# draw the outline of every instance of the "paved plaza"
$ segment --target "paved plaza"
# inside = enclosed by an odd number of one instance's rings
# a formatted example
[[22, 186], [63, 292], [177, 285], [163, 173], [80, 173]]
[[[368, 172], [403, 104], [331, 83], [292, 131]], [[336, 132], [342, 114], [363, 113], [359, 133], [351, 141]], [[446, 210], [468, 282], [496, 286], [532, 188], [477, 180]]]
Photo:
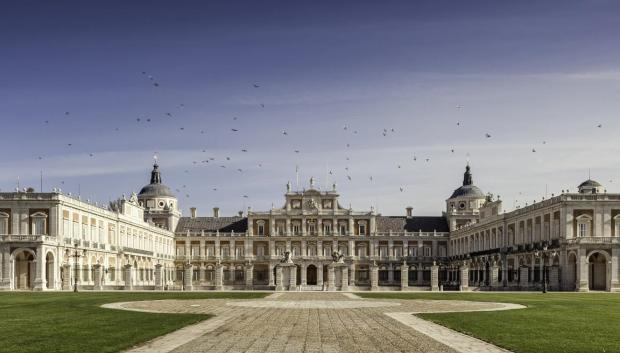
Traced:
[[169, 300], [107, 304], [111, 308], [152, 312], [213, 314], [217, 317], [159, 338], [133, 350], [133, 352], [268, 352], [488, 352], [507, 352], [502, 349], [415, 317], [413, 313], [502, 310], [523, 308], [519, 305], [447, 300], [386, 300], [362, 299], [350, 293], [300, 293], [276, 293], [264, 299], [252, 300]]

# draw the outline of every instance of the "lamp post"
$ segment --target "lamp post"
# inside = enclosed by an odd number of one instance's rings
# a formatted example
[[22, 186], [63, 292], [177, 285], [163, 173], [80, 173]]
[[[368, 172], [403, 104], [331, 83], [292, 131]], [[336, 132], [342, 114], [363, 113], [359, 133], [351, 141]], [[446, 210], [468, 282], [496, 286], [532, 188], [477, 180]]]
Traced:
[[[542, 285], [542, 293], [547, 293], [548, 286], [547, 281], [547, 264], [546, 260], [549, 258], [548, 248], [546, 244], [542, 246], [542, 251], [539, 251], [537, 249], [534, 253], [535, 257], [540, 258], [543, 264]], [[555, 256], [555, 251], [553, 251], [553, 256]]]
[[[78, 258], [84, 255], [85, 253], [85, 249], [84, 251], [83, 249], [81, 254], [78, 250], [78, 242], [77, 239], [74, 243], [74, 251], [72, 255], [69, 255], [69, 257], [73, 257], [74, 259], [74, 286], [73, 290], [74, 292], [78, 292]], [[71, 252], [69, 251], [71, 250], [67, 249], [67, 253]]]

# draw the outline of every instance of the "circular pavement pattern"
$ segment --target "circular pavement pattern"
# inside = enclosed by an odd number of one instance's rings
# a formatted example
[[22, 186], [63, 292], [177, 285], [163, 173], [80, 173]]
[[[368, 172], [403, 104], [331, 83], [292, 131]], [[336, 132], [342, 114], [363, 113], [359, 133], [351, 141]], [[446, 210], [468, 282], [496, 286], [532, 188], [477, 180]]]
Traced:
[[298, 301], [286, 300], [254, 300], [250, 301], [242, 301], [238, 302], [234, 301], [225, 303], [229, 306], [239, 307], [260, 308], [291, 309], [342, 309], [365, 308], [374, 308], [383, 307], [400, 306], [400, 302], [374, 301], [365, 301], [361, 300], [353, 301], [345, 301], [341, 300], [337, 301], [315, 300], [302, 300]]

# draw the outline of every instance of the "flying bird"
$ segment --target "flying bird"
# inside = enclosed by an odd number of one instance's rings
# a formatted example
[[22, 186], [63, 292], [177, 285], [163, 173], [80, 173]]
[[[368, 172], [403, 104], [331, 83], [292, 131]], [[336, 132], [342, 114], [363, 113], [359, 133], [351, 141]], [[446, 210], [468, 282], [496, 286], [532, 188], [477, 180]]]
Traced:
[[253, 83], [253, 87], [255, 88], [259, 88], [260, 86], [259, 85], [255, 83], [254, 85]]
[[491, 138], [491, 135], [489, 133], [485, 133], [485, 137], [487, 138]]

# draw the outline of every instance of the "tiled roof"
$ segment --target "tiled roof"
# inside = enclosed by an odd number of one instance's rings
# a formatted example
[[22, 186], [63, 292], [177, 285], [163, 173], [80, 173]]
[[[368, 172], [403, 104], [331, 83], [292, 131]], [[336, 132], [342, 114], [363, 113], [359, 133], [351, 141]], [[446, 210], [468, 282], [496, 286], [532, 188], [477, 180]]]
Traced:
[[236, 217], [198, 217], [194, 218], [188, 217], [183, 217], [180, 219], [176, 229], [176, 233], [184, 233], [189, 230], [193, 232], [199, 232], [204, 230], [206, 232], [213, 232], [217, 231], [222, 232], [230, 232], [232, 231], [241, 233], [247, 231], [247, 218], [235, 216]]
[[419, 216], [415, 217], [393, 216], [378, 216], [376, 219], [377, 232], [401, 232], [405, 231], [410, 232], [431, 232], [435, 231], [440, 232], [449, 232], [449, 228], [446, 218], [439, 216]]

